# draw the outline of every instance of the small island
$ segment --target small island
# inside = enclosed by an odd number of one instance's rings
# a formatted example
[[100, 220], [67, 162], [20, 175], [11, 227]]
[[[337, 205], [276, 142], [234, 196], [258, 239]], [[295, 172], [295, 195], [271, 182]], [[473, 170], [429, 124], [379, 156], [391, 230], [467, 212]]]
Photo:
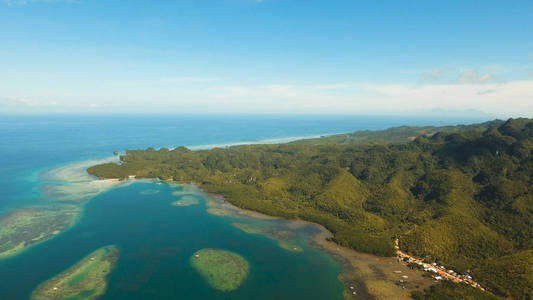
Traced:
[[237, 290], [242, 284], [249, 274], [250, 266], [247, 260], [241, 256], [235, 253], [229, 251], [217, 249], [203, 249], [196, 252], [191, 258], [191, 264], [196, 271], [198, 271], [210, 286], [217, 290], [227, 292]]
[[47, 281], [38, 286], [34, 291], [31, 298], [33, 300], [66, 299], [78, 299], [89, 300], [96, 299], [105, 293], [107, 286], [107, 277], [113, 269], [119, 257], [119, 252], [116, 246], [110, 245], [98, 249], [85, 257], [76, 264], [62, 273]]

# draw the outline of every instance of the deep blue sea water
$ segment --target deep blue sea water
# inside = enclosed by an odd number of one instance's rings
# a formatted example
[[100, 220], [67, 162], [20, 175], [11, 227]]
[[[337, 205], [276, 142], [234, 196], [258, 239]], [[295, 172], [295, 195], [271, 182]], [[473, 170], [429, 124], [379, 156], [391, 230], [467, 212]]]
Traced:
[[[278, 248], [276, 242], [266, 237], [246, 234], [231, 226], [234, 219], [209, 215], [205, 211], [205, 198], [198, 206], [182, 208], [170, 207], [175, 187], [148, 182], [139, 182], [134, 184], [113, 189], [90, 200], [86, 205], [80, 221], [71, 229], [15, 257], [0, 262], [0, 299], [26, 299], [37, 284], [67, 268], [85, 255], [99, 247], [109, 244], [117, 244], [121, 251], [121, 258], [110, 279], [110, 284], [105, 299], [296, 299], [338, 299], [343, 288], [336, 277], [341, 267], [327, 255], [304, 245], [304, 254], [297, 255]], [[43, 173], [51, 169], [76, 162], [109, 157], [114, 150], [156, 147], [194, 146], [283, 140], [289, 138], [348, 132], [365, 129], [380, 129], [402, 125], [441, 125], [479, 122], [485, 119], [439, 119], [418, 117], [334, 116], [257, 116], [249, 115], [227, 116], [162, 116], [66, 116], [62, 115], [34, 116], [10, 116], [0, 115], [0, 212], [6, 213], [12, 210], [39, 202], [45, 198]], [[252, 273], [240, 290], [229, 294], [213, 291], [190, 267], [187, 260], [193, 252], [204, 247], [222, 248], [237, 252], [251, 261]], [[157, 194], [146, 195], [141, 192], [148, 189], [158, 190]]]

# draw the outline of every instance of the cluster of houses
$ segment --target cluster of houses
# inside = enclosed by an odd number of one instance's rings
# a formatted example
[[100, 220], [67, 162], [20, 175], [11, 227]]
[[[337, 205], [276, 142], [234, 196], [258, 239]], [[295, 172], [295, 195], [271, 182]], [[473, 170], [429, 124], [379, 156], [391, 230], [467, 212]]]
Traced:
[[412, 263], [416, 264], [422, 268], [426, 272], [432, 273], [431, 277], [438, 281], [446, 279], [456, 282], [461, 282], [469, 284], [473, 287], [486, 290], [476, 282], [475, 282], [469, 272], [465, 272], [462, 274], [458, 274], [453, 270], [449, 270], [445, 268], [445, 267], [434, 262], [432, 263], [426, 263], [419, 259], [402, 252], [399, 248], [398, 244], [398, 240], [396, 240], [396, 248], [398, 256], [400, 261], [404, 261], [408, 263]]

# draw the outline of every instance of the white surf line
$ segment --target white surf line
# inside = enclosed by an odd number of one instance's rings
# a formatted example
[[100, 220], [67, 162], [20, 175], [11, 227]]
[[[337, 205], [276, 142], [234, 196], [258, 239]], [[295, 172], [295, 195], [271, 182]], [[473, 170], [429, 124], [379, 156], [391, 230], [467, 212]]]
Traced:
[[[215, 148], [222, 148], [234, 146], [245, 145], [270, 144], [286, 143], [299, 140], [319, 138], [324, 137], [342, 134], [350, 134], [345, 132], [340, 133], [330, 133], [301, 136], [297, 136], [277, 138], [265, 139], [254, 141], [233, 142], [212, 144], [193, 145], [183, 146], [191, 150], [207, 150]], [[124, 149], [117, 155], [90, 159], [78, 161], [74, 161], [56, 166], [44, 171], [43, 173], [63, 171], [63, 170], [76, 168], [79, 169], [87, 169], [87, 168], [98, 164], [112, 162], [121, 164], [120, 156], [125, 154]], [[170, 150], [176, 149], [178, 147], [162, 147], [158, 149], [166, 148]], [[135, 149], [126, 149], [130, 151]]]
[[215, 148], [222, 148], [234, 146], [245, 145], [268, 144], [288, 143], [289, 142], [306, 139], [311, 139], [341, 134], [343, 133], [327, 133], [325, 134], [320, 134], [304, 136], [298, 136], [278, 138], [266, 139], [255, 141], [248, 141], [227, 143], [211, 144], [198, 145], [186, 146], [185, 147], [191, 150], [207, 150]]

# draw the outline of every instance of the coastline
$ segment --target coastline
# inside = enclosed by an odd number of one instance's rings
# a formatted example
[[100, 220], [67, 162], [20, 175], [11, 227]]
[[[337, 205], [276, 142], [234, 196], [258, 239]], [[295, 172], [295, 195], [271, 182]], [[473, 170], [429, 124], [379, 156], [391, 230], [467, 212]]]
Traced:
[[[319, 233], [313, 236], [309, 242], [311, 246], [328, 254], [342, 266], [342, 271], [339, 275], [339, 279], [344, 285], [344, 298], [349, 299], [355, 298], [384, 299], [411, 299], [410, 290], [422, 290], [436, 283], [432, 278], [423, 277], [424, 272], [411, 269], [399, 261], [397, 256], [391, 257], [385, 257], [359, 252], [349, 248], [341, 246], [331, 240], [334, 235], [322, 225], [299, 219], [287, 219], [282, 217], [269, 215], [249, 209], [239, 207], [233, 204], [222, 195], [209, 192], [200, 184], [193, 182], [180, 182], [169, 179], [146, 178], [145, 180], [163, 182], [173, 185], [195, 187], [187, 192], [198, 192], [204, 194], [208, 200], [206, 209], [210, 214], [228, 217], [234, 216], [239, 217], [247, 217], [265, 220], [272, 220], [281, 219], [289, 222], [293, 229], [308, 226], [318, 228]], [[305, 139], [311, 139], [340, 134], [339, 133], [293, 137], [247, 142], [227, 143], [191, 146], [186, 146], [189, 150], [198, 151], [219, 147], [225, 147], [260, 144], [272, 144], [295, 141]], [[144, 180], [131, 177], [123, 179], [100, 179], [122, 182]]]
[[329, 255], [333, 260], [340, 264], [342, 271], [337, 277], [344, 287], [343, 295], [344, 299], [396, 299], [400, 300], [411, 299], [410, 294], [411, 290], [422, 290], [436, 283], [432, 278], [422, 276], [425, 272], [408, 268], [406, 264], [399, 261], [397, 257], [385, 257], [364, 253], [339, 245], [330, 239], [335, 235], [322, 225], [301, 219], [289, 219], [281, 217], [268, 215], [257, 211], [238, 207], [227, 200], [223, 195], [209, 192], [203, 189], [201, 185], [194, 183], [185, 183], [169, 180], [128, 178], [123, 180], [113, 178], [109, 179], [100, 179], [95, 181], [124, 184], [142, 181], [160, 182], [175, 186], [184, 187], [186, 190], [177, 194], [199, 193], [204, 195], [206, 199], [206, 211], [210, 214], [222, 217], [248, 218], [264, 220], [283, 220], [288, 222], [288, 228], [295, 230], [309, 226], [317, 229], [318, 233], [314, 234], [308, 242], [310, 246]]
[[196, 186], [200, 192], [204, 193], [208, 200], [207, 207], [208, 213], [221, 216], [228, 216], [228, 214], [218, 214], [225, 212], [233, 213], [237, 217], [246, 217], [246, 216], [259, 219], [268, 220], [272, 220], [285, 219], [281, 217], [272, 216], [259, 212], [247, 209], [241, 208], [232, 204], [231, 202], [227, 201], [223, 195], [206, 192], [201, 188], [194, 184], [192, 185]]
[[[410, 294], [411, 290], [422, 290], [436, 283], [432, 278], [423, 277], [424, 272], [408, 268], [406, 264], [400, 262], [397, 257], [382, 257], [370, 254], [358, 252], [350, 248], [341, 246], [331, 240], [333, 234], [323, 226], [319, 224], [299, 219], [287, 219], [280, 217], [272, 216], [252, 210], [240, 208], [225, 200], [223, 195], [205, 192], [208, 209], [212, 207], [223, 208], [227, 213], [220, 216], [234, 216], [256, 218], [267, 220], [284, 220], [290, 223], [288, 227], [294, 230], [308, 226], [311, 226], [319, 231], [309, 241], [309, 246], [324, 252], [341, 265], [343, 271], [337, 276], [344, 286], [343, 295], [345, 299], [411, 299]], [[201, 187], [194, 185], [200, 191], [204, 191]]]
[[[526, 177], [496, 171], [490, 167], [502, 157], [505, 164], [518, 170], [527, 162], [527, 156], [510, 150], [524, 145], [525, 133], [532, 120], [522, 119], [505, 121], [498, 120], [467, 126], [442, 129], [441, 134], [429, 136], [425, 129], [414, 129], [425, 136], [413, 143], [382, 147], [371, 143], [362, 147], [334, 143], [310, 149], [308, 143], [280, 145], [245, 146], [207, 151], [192, 151], [181, 148], [171, 154], [166, 148], [158, 152], [152, 148], [128, 152], [122, 165], [107, 164], [87, 169], [90, 173], [103, 178], [127, 178], [130, 173], [143, 177], [187, 183], [194, 181], [206, 191], [225, 195], [228, 201], [237, 206], [285, 218], [300, 218], [325, 225], [335, 236], [334, 240], [353, 249], [383, 256], [398, 256], [409, 263], [410, 268], [424, 268], [428, 276], [438, 281], [451, 277], [432, 270], [426, 263], [440, 264], [441, 271], [477, 280], [499, 295], [522, 295], [531, 285], [531, 278], [522, 275], [529, 273], [531, 252], [519, 253], [526, 248], [514, 247], [512, 242], [527, 242], [527, 236], [514, 236], [515, 229], [527, 232], [528, 215], [525, 209], [521, 215], [501, 209], [495, 211], [501, 218], [488, 220], [482, 217], [494, 208], [484, 202], [494, 188], [500, 191], [513, 191], [512, 186], [504, 184], [516, 180], [521, 189], [529, 188], [530, 184]], [[430, 289], [426, 294], [450, 293], [483, 296], [482, 292], [449, 282]], [[461, 147], [479, 146], [483, 149], [487, 136], [492, 143], [510, 146], [505, 151], [464, 153]], [[404, 132], [397, 138], [410, 139], [414, 128], [402, 127], [369, 135], [388, 137], [398, 131]], [[393, 248], [392, 242], [402, 236], [401, 248], [417, 256], [402, 255], [397, 245]], [[376, 190], [369, 207], [359, 206]], [[504, 198], [497, 197], [493, 200], [500, 205], [508, 203]], [[500, 232], [501, 226], [513, 224], [509, 232]], [[411, 224], [420, 225], [419, 230], [410, 233]], [[448, 158], [453, 167], [439, 164]], [[318, 144], [326, 144], [333, 139], [322, 138]], [[397, 282], [403, 285], [406, 281], [402, 279]], [[525, 200], [516, 198], [517, 204]]]
[[92, 198], [114, 187], [125, 184], [117, 179], [99, 179], [86, 172], [87, 167], [97, 163], [116, 161], [117, 157], [109, 157], [103, 159], [79, 161], [59, 166], [43, 171], [39, 174], [40, 183], [37, 187], [42, 198], [33, 204], [27, 204], [4, 211], [0, 214], [0, 223], [2, 227], [0, 231], [0, 240], [5, 248], [0, 248], [0, 260], [5, 260], [24, 253], [28, 250], [66, 232], [77, 224], [83, 213], [84, 205]]
[[[351, 249], [340, 246], [329, 240], [334, 235], [321, 225], [298, 219], [287, 219], [280, 217], [268, 215], [254, 210], [240, 208], [227, 201], [223, 195], [210, 193], [203, 189], [201, 185], [190, 183], [181, 183], [169, 180], [165, 181], [156, 179], [142, 179], [128, 178], [124, 180], [114, 179], [97, 179], [85, 171], [88, 166], [104, 161], [114, 161], [117, 157], [112, 157], [102, 160], [95, 160], [76, 162], [49, 170], [43, 173], [43, 184], [50, 182], [63, 182], [52, 191], [59, 194], [49, 193], [48, 197], [55, 201], [51, 204], [61, 207], [72, 207], [73, 205], [79, 209], [77, 215], [68, 226], [48, 238], [24, 247], [9, 257], [20, 254], [36, 245], [49, 240], [58, 235], [67, 231], [75, 225], [83, 212], [83, 206], [93, 197], [112, 188], [144, 180], [164, 182], [171, 185], [188, 187], [183, 193], [199, 193], [204, 194], [207, 200], [207, 213], [228, 217], [246, 217], [265, 220], [283, 220], [288, 222], [290, 229], [295, 230], [308, 226], [316, 228], [318, 233], [313, 235], [308, 241], [309, 245], [327, 254], [343, 268], [338, 277], [344, 287], [343, 295], [347, 299], [357, 298], [380, 299], [389, 299], [393, 296], [397, 299], [409, 299], [407, 291], [394, 284], [400, 276], [391, 272], [390, 268], [400, 269], [404, 272], [409, 272], [409, 269], [397, 262], [396, 258], [386, 258], [357, 252]], [[378, 290], [387, 290], [392, 292], [382, 295], [378, 294]], [[422, 287], [428, 286], [427, 281]], [[387, 275], [382, 277], [382, 273]]]
[[[83, 206], [92, 198], [103, 192], [115, 187], [134, 182], [140, 179], [130, 178], [123, 180], [114, 178], [104, 179], [97, 178], [87, 173], [87, 168], [93, 165], [108, 162], [118, 162], [120, 158], [116, 156], [110, 156], [102, 159], [78, 161], [51, 168], [40, 173], [40, 192], [52, 201], [52, 205], [64, 207], [73, 205], [78, 208], [78, 212], [69, 225], [63, 228], [52, 236], [23, 247], [8, 257], [20, 254], [26, 250], [51, 239], [75, 226], [83, 213]], [[357, 286], [357, 295], [372, 295], [364, 291], [364, 287], [354, 283], [352, 271], [360, 269], [357, 265], [361, 260], [356, 258], [365, 255], [348, 248], [342, 247], [327, 239], [334, 235], [325, 228], [318, 224], [301, 220], [293, 220], [264, 214], [257, 211], [240, 208], [225, 200], [224, 196], [207, 192], [199, 185], [193, 184], [198, 190], [207, 195], [207, 199], [216, 199], [222, 204], [217, 207], [208, 207], [208, 210], [228, 211], [229, 208], [238, 214], [238, 215], [267, 220], [283, 219], [289, 221], [293, 229], [310, 225], [319, 228], [320, 233], [314, 236], [311, 242], [315, 248], [326, 252], [341, 263], [343, 270], [339, 277], [345, 288], [344, 295], [350, 297], [353, 292], [350, 286]], [[272, 144], [320, 137], [338, 134], [338, 133], [281, 138], [276, 139], [260, 140], [256, 142], [245, 142], [190, 146], [189, 149], [196, 151], [218, 147], [226, 147], [242, 145], [263, 144]], [[368, 258], [376, 259], [381, 257], [369, 255]], [[166, 181], [167, 183], [183, 185], [173, 181]], [[165, 181], [156, 179], [147, 179], [151, 181]], [[17, 209], [24, 209], [23, 206]], [[46, 189], [51, 186], [51, 190]]]
[[337, 133], [331, 133], [317, 134], [301, 136], [294, 136], [290, 137], [274, 138], [264, 139], [256, 141], [248, 141], [238, 142], [224, 143], [210, 144], [200, 145], [184, 146], [193, 151], [203, 150], [207, 150], [215, 148], [223, 148], [227, 147], [248, 145], [267, 144], [274, 144], [294, 142], [299, 140], [312, 139], [335, 135], [341, 134], [345, 134], [345, 132]]

